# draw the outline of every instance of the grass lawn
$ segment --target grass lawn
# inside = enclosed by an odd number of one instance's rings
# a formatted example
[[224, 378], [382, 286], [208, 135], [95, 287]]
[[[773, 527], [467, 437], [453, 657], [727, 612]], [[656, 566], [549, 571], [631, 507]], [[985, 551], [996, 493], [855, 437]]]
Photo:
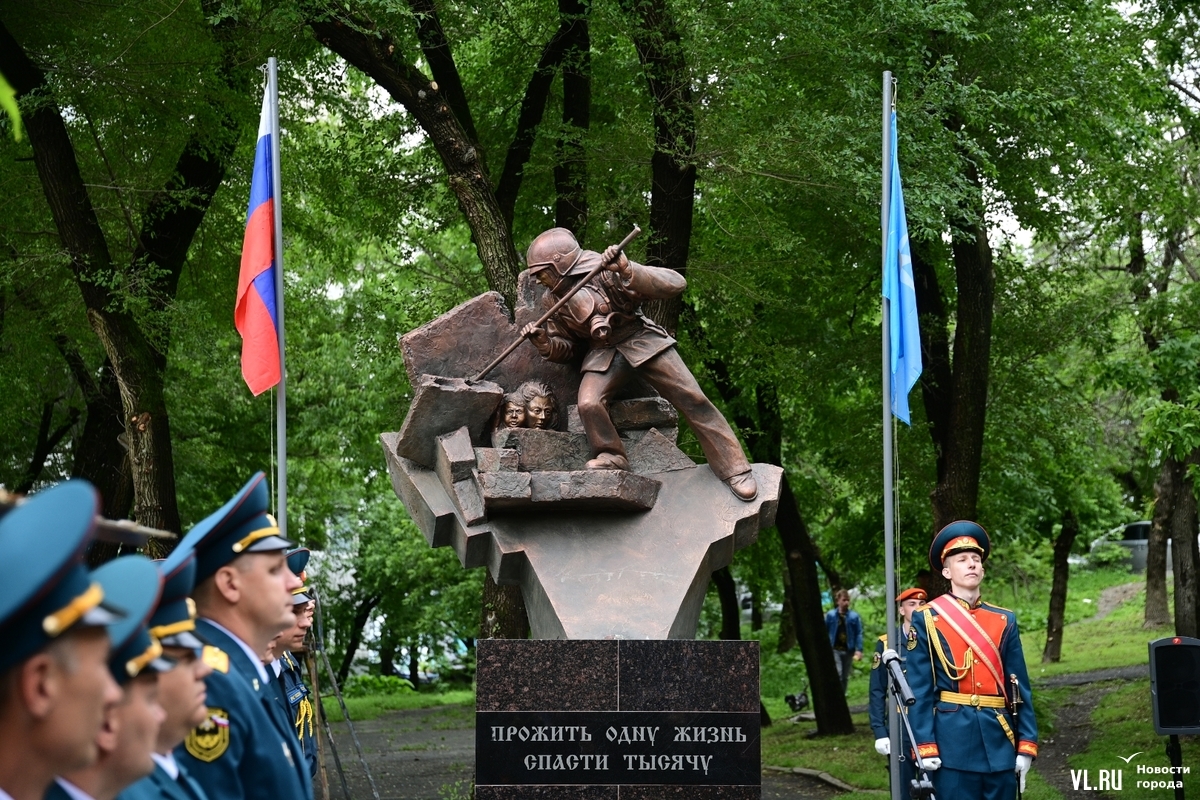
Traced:
[[1142, 629], [1145, 598], [1144, 589], [1103, 620], [1079, 622], [1065, 627], [1062, 660], [1054, 664], [1041, 664], [1041, 654], [1045, 639], [1044, 631], [1022, 634], [1022, 642], [1030, 677], [1035, 682], [1042, 677], [1138, 664], [1148, 664], [1148, 641], [1172, 635], [1174, 629], [1170, 626], [1151, 631]]
[[[359, 721], [373, 719], [388, 711], [469, 705], [473, 707], [475, 700], [475, 691], [466, 689], [443, 692], [412, 692], [390, 695], [375, 695], [345, 698], [346, 705], [352, 721]], [[322, 696], [322, 703], [326, 716], [331, 722], [343, 720], [343, 715], [335, 696]]]

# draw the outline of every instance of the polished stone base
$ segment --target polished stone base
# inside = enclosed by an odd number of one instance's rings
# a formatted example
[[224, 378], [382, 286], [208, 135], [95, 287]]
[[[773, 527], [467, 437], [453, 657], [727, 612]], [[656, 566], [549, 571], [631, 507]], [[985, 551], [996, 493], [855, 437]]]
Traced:
[[[702, 800], [758, 800], [761, 795], [758, 716], [760, 707], [758, 643], [737, 641], [479, 640], [477, 656], [477, 798], [495, 800], [554, 800], [577, 797], [586, 800], [657, 800], [669, 798], [698, 798]], [[538, 770], [539, 758], [547, 765], [556, 753], [579, 762], [606, 754], [603, 770]], [[705, 759], [705, 774], [677, 768], [686, 759]], [[626, 732], [655, 728], [654, 741]], [[656, 762], [668, 770], [645, 770]], [[556, 727], [569, 731], [569, 742]]]

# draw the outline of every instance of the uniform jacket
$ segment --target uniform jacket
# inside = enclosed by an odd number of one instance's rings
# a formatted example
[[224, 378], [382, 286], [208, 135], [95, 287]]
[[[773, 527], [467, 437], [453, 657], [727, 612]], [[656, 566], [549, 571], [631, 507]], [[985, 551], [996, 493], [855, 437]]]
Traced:
[[179, 781], [174, 780], [157, 762], [153, 773], [123, 790], [117, 797], [117, 800], [208, 800], [208, 796], [181, 764]]
[[[933, 607], [926, 605], [914, 612], [911, 623], [917, 635], [917, 646], [908, 654], [906, 675], [917, 701], [908, 711], [921, 757], [940, 757], [944, 767], [970, 772], [995, 772], [1014, 769], [1016, 753], [1037, 756], [1037, 727], [1028, 676], [1014, 612], [981, 601], [973, 609], [964, 601], [945, 595], [977, 622], [1000, 653], [1002, 688], [981, 659], [967, 656], [968, 644]], [[1012, 673], [1017, 676], [1022, 701], [1015, 727], [1009, 708], [991, 708], [940, 700], [942, 691], [991, 698], [1011, 692], [1008, 678]], [[952, 671], [951, 675], [934, 646], [938, 643]], [[969, 670], [958, 669], [973, 661]], [[969, 635], [976, 636], [971, 629], [966, 628]]]
[[[848, 652], [861, 652], [863, 648], [863, 630], [861, 618], [854, 610], [848, 610], [846, 616], [847, 648]], [[824, 616], [831, 644], [835, 643], [838, 621], [838, 610], [835, 606]]]
[[[888, 680], [886, 670], [882, 663], [882, 655], [887, 646], [887, 635], [878, 636], [875, 647], [870, 676], [868, 710], [870, 726], [876, 739], [889, 737], [889, 715], [890, 709], [886, 701]], [[905, 639], [905, 643], [898, 648], [897, 652], [903, 663], [907, 660], [909, 642], [916, 644], [915, 632], [910, 628], [909, 634]], [[903, 752], [907, 753], [912, 747], [905, 727], [901, 724], [901, 733]], [[907, 664], [903, 669], [907, 674]]]
[[212, 719], [193, 731], [175, 751], [176, 758], [204, 789], [210, 800], [307, 800], [312, 797], [311, 781], [307, 765], [291, 724], [278, 700], [275, 686], [262, 684], [257, 669], [240, 645], [224, 632], [203, 619], [196, 622], [198, 632], [218, 649], [219, 656], [206, 649], [206, 656], [215, 670], [206, 678], [207, 702]]
[[283, 665], [279, 679], [294, 728], [293, 732], [301, 746], [308, 765], [310, 777], [315, 777], [317, 768], [317, 758], [315, 732], [315, 715], [308, 687], [304, 684], [302, 667], [298, 659], [290, 653], [285, 652], [281, 658]]
[[[647, 266], [631, 261], [628, 281], [612, 270], [604, 270], [551, 317], [546, 326], [550, 344], [539, 350], [543, 357], [556, 362], [570, 362], [586, 347], [587, 351], [581, 368], [582, 372], [606, 372], [617, 352], [635, 368], [674, 345], [675, 341], [663, 328], [643, 315], [640, 308], [643, 300], [662, 299], [676, 296], [686, 288], [686, 280], [674, 270]], [[595, 338], [591, 321], [598, 315], [610, 315], [611, 333], [606, 340]], [[583, 251], [577, 264], [589, 270], [599, 263], [600, 253]], [[547, 292], [545, 302], [551, 306], [559, 298]]]

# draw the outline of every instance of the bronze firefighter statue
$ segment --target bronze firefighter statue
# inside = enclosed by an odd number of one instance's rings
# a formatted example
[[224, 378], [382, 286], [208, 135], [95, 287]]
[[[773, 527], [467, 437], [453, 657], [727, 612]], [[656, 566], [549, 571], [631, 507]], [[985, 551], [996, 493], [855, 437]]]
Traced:
[[696, 435], [713, 472], [739, 498], [747, 502], [757, 497], [757, 485], [737, 437], [723, 415], [706, 396], [675, 348], [676, 341], [663, 328], [642, 314], [641, 302], [678, 296], [686, 288], [685, 278], [673, 270], [632, 263], [616, 244], [602, 254], [582, 249], [572, 233], [564, 228], [552, 228], [536, 237], [527, 251], [527, 270], [548, 290], [547, 305], [568, 294], [577, 282], [602, 263], [604, 267], [540, 327], [530, 323], [521, 332], [532, 341], [544, 359], [566, 363], [584, 351], [577, 408], [594, 456], [587, 464], [588, 469], [629, 469], [625, 448], [609, 415], [608, 402], [636, 373], [682, 414]]

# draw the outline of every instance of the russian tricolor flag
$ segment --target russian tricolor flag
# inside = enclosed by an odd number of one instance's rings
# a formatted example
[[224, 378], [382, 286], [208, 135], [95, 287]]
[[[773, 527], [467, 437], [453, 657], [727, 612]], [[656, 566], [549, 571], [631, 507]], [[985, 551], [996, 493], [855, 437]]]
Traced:
[[244, 381], [256, 396], [280, 383], [282, 371], [278, 329], [278, 306], [282, 299], [276, 296], [276, 270], [280, 268], [275, 251], [275, 205], [272, 181], [272, 116], [269, 101], [269, 93], [265, 91], [260, 120], [235, 309], [235, 326], [243, 339], [241, 364]]

